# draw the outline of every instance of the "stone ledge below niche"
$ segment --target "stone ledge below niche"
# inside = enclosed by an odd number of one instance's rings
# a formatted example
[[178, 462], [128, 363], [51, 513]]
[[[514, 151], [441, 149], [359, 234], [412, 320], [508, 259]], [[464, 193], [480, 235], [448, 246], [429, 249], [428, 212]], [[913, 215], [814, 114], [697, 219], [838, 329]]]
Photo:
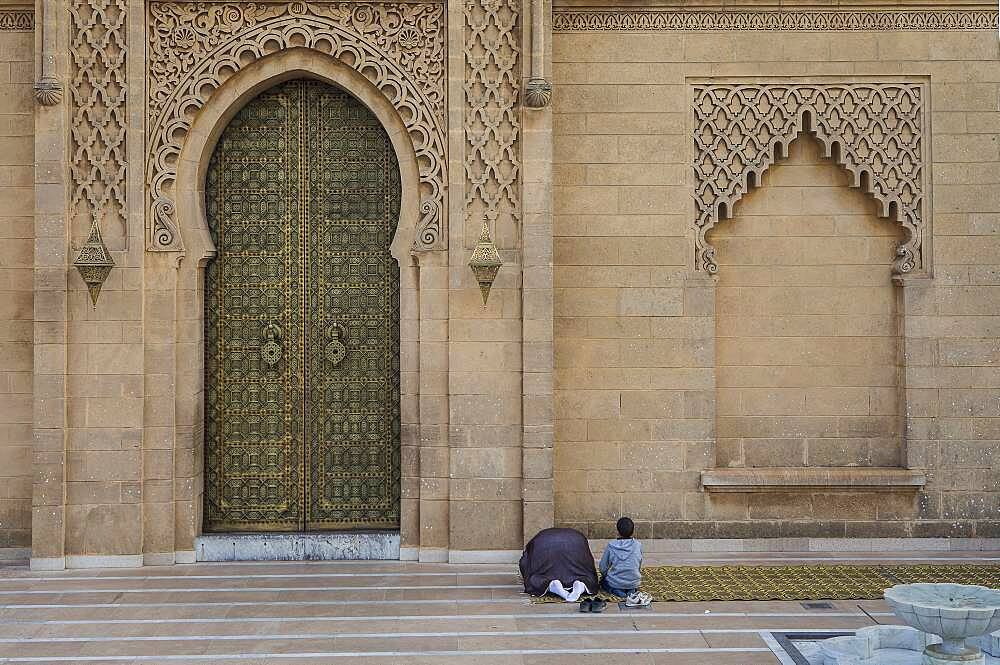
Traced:
[[747, 493], [809, 491], [917, 491], [926, 484], [925, 472], [893, 467], [774, 467], [770, 468], [719, 468], [704, 470], [701, 475], [702, 488], [710, 492], [742, 492]]

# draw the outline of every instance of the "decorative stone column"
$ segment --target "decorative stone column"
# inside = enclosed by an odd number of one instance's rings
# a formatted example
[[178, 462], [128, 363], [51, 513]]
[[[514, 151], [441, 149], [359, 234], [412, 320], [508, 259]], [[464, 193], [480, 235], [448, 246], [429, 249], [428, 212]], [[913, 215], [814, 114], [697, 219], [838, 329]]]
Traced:
[[[521, 194], [521, 113], [519, 99], [522, 82], [521, 0], [471, 0], [449, 3], [451, 45], [451, 174], [465, 173], [454, 190], [449, 243], [449, 556], [451, 561], [478, 561], [508, 559], [522, 547], [522, 389], [521, 244], [522, 221]], [[485, 305], [468, 261], [480, 237], [484, 218], [488, 221], [503, 263]]]
[[[65, 109], [60, 103], [37, 106], [35, 112], [35, 211], [34, 274], [33, 452], [32, 461], [33, 478], [31, 567], [40, 571], [65, 568], [65, 510], [67, 332], [68, 225], [64, 203], [67, 172], [67, 131]], [[39, 8], [47, 23], [43, 31], [51, 60], [50, 70], [54, 77], [65, 71], [68, 38], [65, 8], [60, 0], [41, 0]]]

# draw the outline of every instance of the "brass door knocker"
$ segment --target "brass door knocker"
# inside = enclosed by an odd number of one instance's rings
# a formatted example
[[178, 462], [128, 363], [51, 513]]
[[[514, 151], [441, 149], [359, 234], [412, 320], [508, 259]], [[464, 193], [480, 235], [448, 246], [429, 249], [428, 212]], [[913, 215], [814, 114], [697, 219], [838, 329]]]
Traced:
[[281, 331], [279, 327], [272, 322], [265, 326], [263, 332], [265, 338], [265, 342], [261, 347], [261, 352], [264, 362], [270, 366], [273, 366], [281, 360], [283, 354], [283, 350], [280, 342], [281, 338]]
[[326, 345], [324, 350], [325, 356], [330, 363], [334, 366], [338, 365], [346, 356], [347, 348], [340, 338], [343, 331], [343, 326], [335, 321], [330, 329], [330, 334], [335, 337]]

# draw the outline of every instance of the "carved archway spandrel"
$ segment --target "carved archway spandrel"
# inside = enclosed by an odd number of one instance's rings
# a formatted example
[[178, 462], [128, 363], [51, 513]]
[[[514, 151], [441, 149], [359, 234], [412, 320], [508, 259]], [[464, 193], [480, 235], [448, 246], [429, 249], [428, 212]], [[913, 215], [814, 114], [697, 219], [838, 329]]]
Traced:
[[718, 270], [714, 249], [707, 239], [707, 232], [725, 217], [731, 216], [735, 203], [760, 181], [763, 174], [783, 153], [800, 132], [812, 130], [823, 144], [826, 157], [834, 159], [850, 173], [853, 186], [862, 188], [879, 202], [881, 217], [892, 217], [906, 229], [906, 238], [898, 245], [893, 270], [898, 276], [926, 269], [923, 247], [927, 224], [924, 185], [926, 180], [925, 91], [922, 83], [834, 83], [820, 84], [774, 83], [763, 84], [713, 83], [694, 85], [693, 108], [694, 121], [696, 230], [695, 251], [696, 268], [713, 275]]
[[269, 54], [286, 49], [305, 48], [329, 55], [363, 75], [392, 103], [406, 127], [420, 168], [420, 224], [415, 235], [413, 250], [442, 249], [446, 240], [444, 195], [446, 178], [445, 127], [445, 39], [444, 6], [439, 3], [208, 3], [152, 2], [149, 6], [148, 108], [147, 171], [148, 185], [147, 248], [152, 251], [183, 251], [176, 220], [173, 188], [177, 174], [177, 162], [193, 120], [208, 98], [243, 67]]

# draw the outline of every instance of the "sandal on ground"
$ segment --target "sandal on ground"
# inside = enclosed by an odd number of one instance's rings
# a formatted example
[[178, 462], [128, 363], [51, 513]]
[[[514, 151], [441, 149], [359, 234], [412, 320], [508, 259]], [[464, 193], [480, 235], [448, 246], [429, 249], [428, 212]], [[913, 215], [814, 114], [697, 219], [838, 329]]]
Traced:
[[588, 599], [580, 602], [579, 611], [583, 613], [592, 612], [592, 601]]
[[596, 599], [592, 601], [590, 612], [595, 613], [602, 613], [607, 605], [606, 601], [600, 599]]

